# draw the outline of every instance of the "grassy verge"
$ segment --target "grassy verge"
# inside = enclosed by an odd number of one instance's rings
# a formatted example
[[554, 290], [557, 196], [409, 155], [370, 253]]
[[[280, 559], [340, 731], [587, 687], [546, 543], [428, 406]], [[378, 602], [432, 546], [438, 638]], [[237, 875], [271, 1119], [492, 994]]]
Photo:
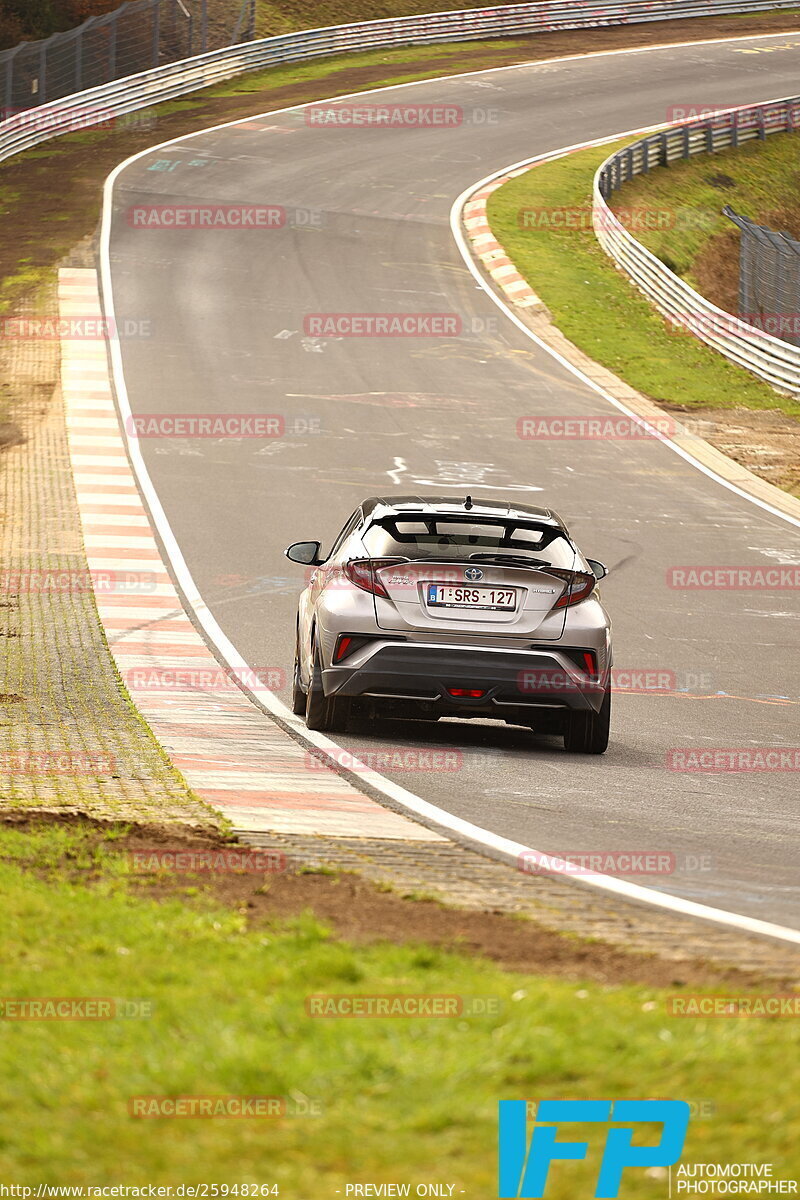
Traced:
[[[701, 1106], [690, 1126], [686, 1160], [774, 1161], [785, 1175], [800, 1170], [800, 1149], [791, 1133], [790, 1112], [797, 1099], [786, 1063], [798, 1041], [797, 1021], [672, 1019], [665, 1015], [665, 992], [644, 987], [599, 985], [503, 971], [486, 961], [420, 944], [355, 946], [333, 938], [312, 914], [252, 925], [244, 907], [227, 908], [190, 888], [156, 902], [131, 885], [127, 856], [118, 852], [123, 829], [110, 827], [100, 843], [70, 825], [35, 826], [25, 831], [0, 826], [0, 884], [3, 894], [3, 993], [4, 997], [100, 996], [151, 1001], [151, 1017], [97, 1021], [0, 1021], [0, 1169], [16, 1182], [275, 1182], [290, 1196], [332, 1195], [348, 1181], [448, 1181], [470, 1196], [495, 1196], [496, 1101], [501, 1098], [673, 1095]], [[466, 1019], [315, 1019], [306, 1015], [306, 996], [322, 992], [497, 996], [500, 1013]], [[320, 1110], [318, 1115], [256, 1120], [137, 1120], [128, 1115], [129, 1096], [287, 1095], [295, 1106]], [[548, 1191], [557, 1200], [593, 1193], [597, 1154], [588, 1161], [558, 1168]], [[631, 1172], [625, 1194], [635, 1199], [664, 1196], [664, 1181]]]
[[[448, 10], [453, 8], [453, 0], [381, 0], [365, 3], [365, 0], [280, 0], [279, 4], [271, 0], [256, 0], [256, 29], [258, 36], [290, 32], [294, 30], [358, 21], [381, 19]], [[758, 15], [767, 16], [778, 22], [800, 12], [800, 7]], [[485, 8], [484, 0], [459, 0], [459, 8]], [[753, 20], [753, 13], [732, 14], [733, 19], [742, 18]], [[699, 18], [698, 24], [705, 19]]]
[[662, 229], [644, 230], [639, 239], [671, 268], [720, 306], [732, 311], [738, 300], [739, 232], [720, 211], [727, 204], [762, 225], [800, 237], [800, 132], [770, 136], [765, 142], [757, 141], [712, 155], [702, 155], [641, 176], [625, 185], [614, 197], [614, 207], [656, 209], [672, 216]]
[[[740, 406], [752, 409], [778, 409], [791, 416], [800, 416], [800, 401], [781, 396], [692, 337], [668, 331], [662, 318], [603, 252], [594, 235], [588, 215], [575, 230], [554, 226], [546, 214], [559, 209], [590, 211], [593, 174], [602, 161], [627, 141], [615, 144], [593, 148], [535, 168], [498, 189], [489, 199], [488, 218], [495, 234], [522, 273], [546, 303], [559, 327], [578, 347], [636, 389], [660, 403], [707, 409], [728, 409]], [[536, 228], [520, 228], [519, 214], [529, 208], [543, 214]]]

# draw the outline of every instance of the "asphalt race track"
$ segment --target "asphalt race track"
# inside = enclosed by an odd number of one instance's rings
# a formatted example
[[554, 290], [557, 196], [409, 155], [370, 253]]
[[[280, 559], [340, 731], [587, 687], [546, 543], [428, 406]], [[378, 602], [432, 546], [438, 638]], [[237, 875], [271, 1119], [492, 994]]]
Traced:
[[[371, 494], [421, 492], [501, 498], [551, 505], [565, 517], [585, 552], [611, 566], [601, 591], [614, 619], [616, 666], [674, 672], [672, 694], [616, 694], [611, 747], [603, 758], [566, 756], [560, 742], [489, 722], [389, 726], [393, 746], [458, 748], [461, 770], [388, 774], [432, 803], [498, 833], [550, 852], [638, 849], [676, 853], [676, 873], [640, 882], [727, 910], [800, 928], [797, 845], [798, 776], [789, 772], [681, 773], [664, 768], [671, 748], [798, 746], [800, 619], [796, 593], [775, 591], [682, 591], [667, 587], [667, 568], [683, 565], [772, 565], [798, 562], [800, 530], [734, 494], [655, 441], [521, 441], [515, 432], [519, 416], [608, 415], [609, 406], [508, 321], [468, 272], [452, 236], [448, 216], [457, 195], [492, 172], [538, 153], [664, 121], [671, 104], [729, 106], [797, 93], [800, 39], [781, 34], [751, 40], [623, 53], [506, 69], [386, 91], [374, 100], [462, 106], [466, 122], [452, 128], [313, 129], [300, 109], [213, 131], [147, 153], [122, 170], [115, 187], [110, 261], [117, 319], [151, 322], [152, 335], [123, 341], [124, 372], [133, 413], [264, 413], [284, 416], [287, 436], [268, 440], [142, 439], [146, 465], [196, 585], [225, 632], [253, 668], [291, 667], [295, 605], [304, 574], [282, 556], [289, 542], [318, 536], [326, 546], [359, 500]], [[126, 219], [130, 205], [198, 202], [284, 205], [290, 220], [276, 230], [135, 230]], [[314, 339], [304, 332], [308, 313], [410, 312], [459, 313], [465, 332], [457, 338]], [[338, 738], [342, 745], [365, 754], [388, 745], [384, 726], [379, 733]]]

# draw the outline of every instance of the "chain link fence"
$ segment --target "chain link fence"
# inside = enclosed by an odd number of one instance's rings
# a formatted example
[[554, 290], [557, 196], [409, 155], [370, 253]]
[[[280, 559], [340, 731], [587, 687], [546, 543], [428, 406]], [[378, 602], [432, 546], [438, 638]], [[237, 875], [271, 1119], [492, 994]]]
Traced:
[[[6, 119], [14, 113], [134, 74], [252, 37], [251, 0], [173, 0], [130, 0], [112, 12], [88, 19], [81, 26], [40, 41], [24, 42], [14, 48], [0, 52], [0, 105], [5, 110], [0, 119]], [[239, 36], [232, 36], [238, 24]]]
[[723, 210], [724, 215], [736, 224], [741, 232], [739, 288], [739, 316], [749, 324], [795, 345], [800, 346], [800, 244], [787, 233], [775, 232], [738, 214], [728, 205]]

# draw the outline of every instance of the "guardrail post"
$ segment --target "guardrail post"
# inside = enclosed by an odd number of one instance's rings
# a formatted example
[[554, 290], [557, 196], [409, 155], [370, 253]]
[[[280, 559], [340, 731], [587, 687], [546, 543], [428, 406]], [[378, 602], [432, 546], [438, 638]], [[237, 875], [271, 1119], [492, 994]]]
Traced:
[[74, 69], [75, 85], [75, 91], [80, 91], [82, 87], [83, 45], [83, 31], [79, 28], [75, 41], [75, 65]]
[[40, 49], [39, 60], [39, 74], [36, 82], [37, 86], [36, 91], [39, 103], [45, 103], [46, 99], [47, 79], [47, 66], [46, 57], [47, 41], [43, 41]]
[[668, 134], [664, 132], [658, 135], [660, 140], [660, 165], [666, 167], [670, 167], [669, 154], [669, 147]]
[[159, 62], [160, 32], [160, 8], [161, 0], [154, 0], [152, 8], [153, 18], [153, 40], [152, 45], [153, 63], [153, 67], [157, 67]]
[[765, 140], [766, 136], [766, 127], [763, 110], [759, 108], [757, 113], [758, 135], [760, 140]]
[[735, 111], [732, 115], [732, 123], [731, 144], [732, 148], [738, 148], [739, 144], [739, 112]]
[[14, 93], [13, 89], [14, 71], [14, 64], [16, 56], [22, 46], [18, 46], [9, 52], [6, 62], [5, 95], [5, 106], [11, 116], [10, 111], [13, 107]]
[[709, 121], [705, 126], [706, 138], [706, 151], [712, 153], [715, 151], [715, 142], [713, 121]]
[[691, 154], [691, 140], [690, 129], [688, 125], [685, 125], [682, 130], [683, 136], [683, 150], [682, 157], [687, 160]]

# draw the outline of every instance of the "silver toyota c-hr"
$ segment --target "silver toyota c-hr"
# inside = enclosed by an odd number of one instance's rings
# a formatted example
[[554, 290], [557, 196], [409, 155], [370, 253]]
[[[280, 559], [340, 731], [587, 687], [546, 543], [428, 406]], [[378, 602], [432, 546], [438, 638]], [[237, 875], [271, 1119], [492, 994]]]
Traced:
[[291, 560], [313, 568], [299, 602], [292, 704], [311, 730], [343, 730], [351, 714], [433, 721], [443, 716], [501, 720], [541, 732], [562, 734], [567, 751], [603, 754], [609, 739], [611, 646], [610, 621], [596, 588], [607, 568], [582, 556], [560, 517], [550, 509], [488, 501], [408, 496], [366, 499], [350, 517], [324, 560], [317, 541], [293, 543], [285, 552]]

